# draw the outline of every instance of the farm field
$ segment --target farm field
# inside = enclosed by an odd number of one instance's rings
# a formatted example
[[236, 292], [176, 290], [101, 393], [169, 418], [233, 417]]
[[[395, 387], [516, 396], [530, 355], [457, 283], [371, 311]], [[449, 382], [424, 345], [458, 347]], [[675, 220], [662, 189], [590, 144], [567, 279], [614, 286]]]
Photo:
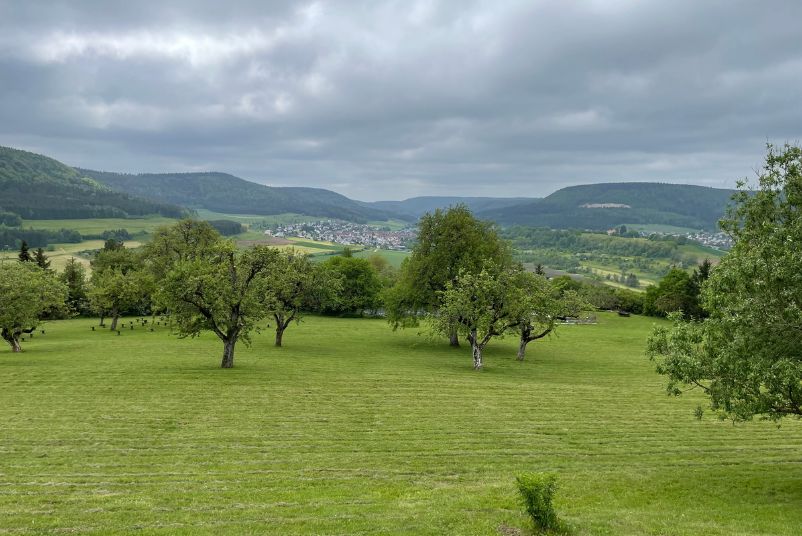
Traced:
[[701, 397], [668, 398], [661, 379], [643, 355], [644, 339], [655, 319], [601, 314], [597, 325], [562, 326], [557, 337], [532, 343], [525, 363], [515, 362], [515, 339], [491, 343], [486, 352], [486, 370], [473, 372], [468, 348], [456, 350], [411, 331], [392, 332], [383, 320], [310, 317], [288, 329], [282, 349], [273, 347], [270, 329], [255, 337], [252, 349], [238, 344], [235, 369], [218, 369], [222, 345], [212, 336], [181, 340], [169, 335], [166, 329], [123, 331], [121, 336], [90, 330], [92, 319], [51, 322], [18, 355], [0, 347], [0, 453], [0, 534], [78, 533], [83, 534], [531, 534], [514, 490], [514, 475], [524, 471], [554, 471], [560, 476], [556, 507], [573, 534], [648, 535], [797, 535], [802, 524], [802, 422], [788, 419], [779, 427], [764, 420], [735, 425], [707, 416], [699, 422], [692, 414]]
[[[90, 269], [90, 262], [88, 258], [78, 255], [81, 251], [101, 249], [104, 244], [104, 240], [86, 240], [78, 243], [53, 244], [53, 251], [47, 251], [46, 254], [51, 263], [51, 268], [57, 271], [62, 271], [64, 267], [71, 257], [73, 257], [88, 269]], [[19, 251], [5, 251], [0, 253], [0, 262], [7, 259], [16, 260], [18, 256]], [[137, 240], [123, 241], [126, 248], [136, 248], [143, 244]]]
[[151, 233], [160, 226], [174, 224], [177, 220], [160, 216], [153, 216], [141, 218], [105, 218], [83, 219], [29, 220], [23, 220], [23, 228], [32, 227], [36, 229], [57, 230], [63, 228], [75, 230], [84, 235], [97, 235], [107, 230], [126, 229], [132, 234], [145, 232]]
[[390, 265], [399, 269], [402, 263], [411, 253], [410, 251], [403, 251], [367, 248], [355, 253], [354, 256], [364, 258], [370, 257], [372, 255], [378, 255], [386, 259]]

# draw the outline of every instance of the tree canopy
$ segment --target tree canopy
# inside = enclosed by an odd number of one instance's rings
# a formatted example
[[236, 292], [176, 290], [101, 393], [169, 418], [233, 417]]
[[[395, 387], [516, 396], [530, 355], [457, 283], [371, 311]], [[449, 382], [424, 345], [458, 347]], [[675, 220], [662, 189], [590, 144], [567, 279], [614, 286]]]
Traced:
[[53, 273], [38, 267], [34, 262], [14, 262], [12, 263], [0, 263], [0, 335], [11, 347], [14, 352], [21, 352], [20, 339], [23, 333], [30, 333], [35, 329], [44, 313], [62, 308], [67, 297], [67, 288]]
[[672, 327], [656, 327], [648, 343], [648, 354], [657, 364], [657, 370], [668, 377], [668, 392], [677, 395], [687, 388], [700, 388], [709, 396], [711, 407], [721, 415], [737, 420], [749, 419], [758, 414], [777, 419], [787, 415], [802, 416], [802, 313], [802, 207], [802, 148], [787, 145], [781, 149], [770, 146], [756, 190], [750, 190], [745, 182], [741, 182], [732, 207], [722, 225], [735, 241], [733, 248], [712, 271], [702, 290], [702, 302], [710, 317], [700, 322], [689, 322], [676, 315], [672, 315]]
[[[420, 314], [438, 309], [442, 303], [442, 293], [449, 283], [454, 284], [461, 273], [477, 274], [490, 265], [499, 271], [512, 264], [512, 257], [507, 243], [502, 240], [491, 223], [476, 219], [466, 205], [458, 205], [447, 210], [438, 209], [421, 217], [418, 226], [418, 238], [411, 255], [403, 264], [396, 285], [386, 293], [386, 305], [388, 321], [396, 328], [417, 324]], [[452, 346], [457, 344], [456, 337], [451, 333]]]

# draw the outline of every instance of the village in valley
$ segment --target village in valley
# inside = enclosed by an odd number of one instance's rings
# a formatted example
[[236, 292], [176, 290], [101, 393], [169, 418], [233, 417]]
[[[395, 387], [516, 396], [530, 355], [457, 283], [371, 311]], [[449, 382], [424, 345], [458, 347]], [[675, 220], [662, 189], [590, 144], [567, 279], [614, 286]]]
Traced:
[[265, 235], [281, 238], [286, 237], [295, 237], [318, 241], [323, 241], [346, 245], [360, 245], [382, 249], [405, 251], [416, 236], [415, 228], [411, 227], [398, 230], [392, 230], [387, 227], [382, 227], [329, 219], [311, 222], [277, 225], [273, 228], [264, 231]]

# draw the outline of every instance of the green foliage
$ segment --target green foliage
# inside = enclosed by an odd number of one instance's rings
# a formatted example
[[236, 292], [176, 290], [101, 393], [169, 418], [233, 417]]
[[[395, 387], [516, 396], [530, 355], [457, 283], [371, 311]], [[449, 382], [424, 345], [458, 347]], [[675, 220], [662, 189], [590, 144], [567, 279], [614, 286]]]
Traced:
[[520, 271], [513, 273], [508, 284], [512, 291], [506, 299], [508, 311], [508, 328], [519, 335], [519, 344], [518, 359], [523, 361], [527, 343], [547, 336], [554, 332], [558, 321], [567, 317], [578, 317], [581, 311], [592, 307], [574, 290], [567, 290], [563, 287], [557, 287], [540, 274]]
[[657, 285], [648, 287], [643, 302], [643, 309], [645, 314], [653, 316], [666, 316], [670, 313], [679, 311], [687, 318], [698, 318], [701, 313], [699, 301], [699, 289], [691, 276], [683, 270], [673, 268]]
[[22, 241], [19, 252], [18, 256], [18, 260], [24, 263], [33, 261], [33, 257], [30, 253], [29, 247], [26, 241]]
[[418, 238], [411, 255], [402, 265], [398, 281], [394, 288], [386, 294], [386, 305], [388, 320], [394, 327], [416, 325], [420, 313], [435, 311], [441, 304], [441, 294], [449, 284], [455, 282], [460, 273], [477, 273], [490, 263], [501, 270], [512, 264], [511, 253], [507, 244], [502, 240], [491, 223], [477, 220], [465, 205], [458, 205], [445, 211], [439, 209], [422, 217], [418, 225]]
[[145, 248], [145, 255], [148, 260], [148, 266], [157, 280], [164, 278], [175, 263], [186, 261], [200, 261], [217, 256], [218, 250], [217, 248], [222, 239], [220, 235], [208, 222], [189, 219], [184, 219], [172, 225], [159, 227], [154, 233], [152, 238]]
[[13, 207], [15, 213], [26, 219], [66, 219], [100, 217], [122, 217], [160, 213], [166, 216], [179, 217], [183, 209], [162, 203], [135, 198], [123, 193], [114, 191], [83, 175], [74, 169], [45, 156], [0, 146], [0, 198], [6, 206]]
[[67, 286], [68, 294], [66, 302], [70, 313], [79, 314], [83, 314], [87, 313], [89, 309], [87, 281], [86, 280], [86, 271], [83, 265], [76, 261], [75, 257], [70, 257], [65, 266], [63, 272], [59, 275], [59, 279]]
[[516, 477], [517, 488], [525, 509], [537, 530], [542, 531], [557, 529], [560, 525], [553, 505], [553, 495], [557, 488], [555, 475], [546, 473], [524, 473]]
[[489, 263], [478, 274], [462, 270], [454, 282], [448, 281], [444, 290], [439, 292], [440, 306], [436, 312], [430, 314], [432, 329], [437, 333], [448, 336], [455, 331], [467, 338], [471, 345], [474, 370], [483, 368], [483, 350], [493, 337], [502, 337], [510, 326], [511, 317], [515, 312], [515, 297], [518, 293], [514, 281], [519, 272], [511, 270], [501, 270]]
[[785, 146], [781, 151], [769, 145], [765, 166], [759, 178], [759, 189], [751, 192], [743, 183], [734, 199], [736, 203], [721, 226], [735, 238], [735, 245], [702, 285], [702, 300], [711, 317], [701, 322], [686, 322], [674, 314], [672, 327], [657, 326], [648, 342], [647, 353], [657, 364], [658, 372], [668, 377], [668, 393], [678, 394], [688, 387], [700, 388], [709, 396], [711, 407], [722, 415], [737, 420], [745, 420], [761, 414], [776, 420], [787, 415], [802, 415], [802, 339], [797, 334], [802, 332], [802, 258], [799, 247], [802, 235], [802, 147]]
[[362, 315], [366, 311], [376, 310], [381, 304], [380, 299], [382, 288], [382, 283], [376, 271], [367, 259], [352, 257], [335, 256], [323, 262], [320, 267], [328, 273], [325, 277], [330, 281], [334, 282], [338, 291], [322, 303], [322, 312], [329, 314], [355, 314]]
[[340, 294], [343, 280], [340, 273], [319, 265], [313, 265], [307, 257], [293, 251], [279, 251], [265, 284], [269, 312], [276, 322], [276, 335], [275, 344], [281, 347], [283, 331], [293, 322], [300, 323], [302, 310], [321, 310], [328, 304], [336, 302]]
[[84, 240], [80, 233], [74, 230], [67, 229], [51, 230], [28, 228], [8, 228], [0, 227], [0, 249], [6, 246], [12, 247], [16, 244], [25, 241], [29, 246], [36, 247], [44, 247], [50, 244], [57, 243], [79, 243]]
[[[157, 302], [170, 312], [178, 333], [183, 337], [194, 337], [205, 331], [211, 331], [225, 344], [221, 368], [233, 368], [235, 344], [241, 339], [246, 345], [250, 344], [250, 335], [257, 325], [271, 311], [271, 299], [265, 283], [265, 278], [270, 269], [276, 265], [279, 250], [261, 246], [240, 252], [229, 242], [218, 241], [212, 244], [201, 244], [202, 250], [185, 250], [182, 255], [172, 258], [169, 265], [160, 264], [158, 269], [168, 268], [157, 292]], [[164, 234], [181, 229], [179, 224]]]
[[53, 273], [42, 269], [32, 262], [12, 262], [10, 263], [0, 263], [0, 334], [5, 341], [9, 343], [14, 351], [20, 351], [20, 338], [23, 333], [32, 331], [37, 325], [44, 314], [63, 309], [67, 294], [67, 287], [58, 280]]
[[40, 247], [35, 252], [33, 257], [33, 261], [41, 268], [45, 270], [48, 270], [50, 266], [50, 262], [44, 251], [44, 249]]
[[122, 314], [128, 312], [138, 314], [145, 312], [149, 309], [151, 296], [154, 290], [154, 281], [149, 274], [140, 269], [130, 269], [125, 271], [117, 267], [111, 267], [92, 273], [92, 285], [87, 295], [91, 305], [94, 310], [113, 317], [112, 329], [116, 328], [116, 319]]
[[209, 220], [208, 223], [218, 232], [223, 236], [231, 236], [240, 234], [245, 232], [245, 227], [239, 222], [228, 220]]

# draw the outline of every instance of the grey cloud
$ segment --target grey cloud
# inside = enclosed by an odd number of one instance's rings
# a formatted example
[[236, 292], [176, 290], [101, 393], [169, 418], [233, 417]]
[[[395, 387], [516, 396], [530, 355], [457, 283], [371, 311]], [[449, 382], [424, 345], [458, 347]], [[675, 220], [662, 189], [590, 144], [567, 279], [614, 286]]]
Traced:
[[610, 180], [655, 180], [729, 186], [759, 165], [765, 141], [799, 140], [802, 111], [797, 92], [802, 82], [802, 41], [797, 37], [802, 5], [792, 1], [775, 3], [772, 10], [752, 2], [362, 2], [152, 2], [9, 2], [0, 4], [0, 143], [47, 153], [75, 165], [121, 171], [222, 170], [265, 183], [327, 187], [362, 200], [432, 194], [499, 195], [543, 195], [565, 185]]

